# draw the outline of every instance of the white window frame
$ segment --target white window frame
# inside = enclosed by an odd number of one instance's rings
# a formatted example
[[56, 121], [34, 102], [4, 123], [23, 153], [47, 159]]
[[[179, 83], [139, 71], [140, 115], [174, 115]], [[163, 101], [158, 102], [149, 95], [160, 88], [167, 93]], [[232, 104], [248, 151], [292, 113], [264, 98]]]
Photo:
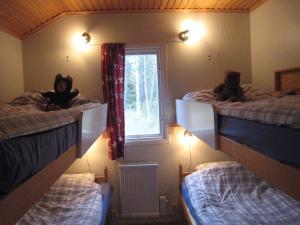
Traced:
[[131, 145], [149, 144], [150, 142], [154, 144], [167, 143], [165, 130], [163, 102], [164, 98], [163, 85], [164, 87], [164, 75], [163, 64], [165, 61], [164, 47], [159, 45], [125, 45], [125, 55], [150, 54], [157, 54], [158, 83], [159, 101], [159, 113], [160, 133], [157, 135], [128, 135], [127, 136], [125, 132], [125, 141], [126, 145]]

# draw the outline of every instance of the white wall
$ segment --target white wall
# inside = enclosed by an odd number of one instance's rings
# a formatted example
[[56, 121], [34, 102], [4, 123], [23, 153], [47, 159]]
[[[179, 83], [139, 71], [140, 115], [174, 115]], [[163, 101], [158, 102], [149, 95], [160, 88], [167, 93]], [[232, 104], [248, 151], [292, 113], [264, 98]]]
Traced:
[[[85, 52], [79, 52], [74, 49], [71, 41], [75, 33], [79, 35], [85, 31], [90, 33], [94, 44], [106, 42], [122, 42], [134, 44], [145, 43], [154, 43], [165, 44], [167, 53], [167, 61], [166, 65], [167, 73], [167, 100], [164, 104], [167, 112], [167, 122], [175, 122], [175, 98], [181, 98], [185, 92], [213, 87], [223, 80], [224, 69], [234, 69], [242, 72], [242, 83], [251, 83], [250, 46], [250, 24], [249, 15], [236, 13], [230, 14], [214, 13], [162, 13], [128, 14], [101, 14], [74, 16], [68, 16], [38, 32], [23, 41], [23, 51], [25, 90], [47, 89], [52, 88], [55, 74], [60, 72], [74, 76], [74, 87], [79, 88], [82, 94], [89, 97], [102, 99], [102, 85], [100, 69], [100, 46], [97, 45]], [[183, 135], [183, 130], [179, 128], [171, 128], [168, 139], [169, 143], [156, 145], [126, 146], [125, 161], [152, 161], [159, 162], [160, 192], [168, 196], [170, 204], [178, 201], [178, 164], [182, 163], [187, 170], [189, 162], [189, 155], [187, 151], [187, 146], [180, 143], [180, 139]], [[114, 185], [114, 194], [112, 207], [118, 209], [119, 200], [117, 168], [118, 162], [109, 160], [107, 156], [107, 139], [100, 138], [83, 158], [75, 162], [68, 172], [82, 172], [92, 170], [98, 174], [102, 173], [104, 166], [108, 166], [112, 184]], [[177, 35], [180, 30], [180, 24], [187, 19], [191, 19], [202, 22], [207, 33], [198, 44], [193, 46], [168, 41], [177, 40]], [[193, 160], [193, 166], [201, 162], [224, 160], [228, 158], [221, 153], [211, 149], [198, 139], [192, 148]], [[208, 55], [212, 55], [212, 60], [208, 62]], [[66, 62], [66, 56], [70, 56], [70, 61]]]
[[[87, 30], [91, 35], [94, 43], [113, 42], [140, 43], [165, 43], [171, 40], [177, 40], [177, 35], [180, 30], [180, 25], [184, 20], [189, 19], [202, 22], [206, 30], [206, 36], [195, 46], [188, 46], [183, 44], [173, 43], [167, 44], [168, 56], [169, 83], [171, 94], [175, 97], [180, 97], [187, 91], [201, 89], [214, 86], [223, 79], [223, 73], [225, 69], [235, 69], [242, 72], [242, 82], [251, 82], [250, 49], [250, 23], [248, 14], [196, 13], [165, 13], [127, 14], [100, 14], [76, 16], [68, 16], [33, 35], [23, 41], [25, 90], [33, 90], [43, 88], [52, 88], [54, 75], [59, 72], [70, 74], [74, 77], [74, 86], [78, 87], [80, 91], [89, 97], [102, 98], [100, 67], [100, 46], [96, 46], [85, 52], [76, 52], [72, 45], [72, 39], [75, 33], [80, 34]], [[213, 61], [207, 61], [208, 55], [212, 55]], [[70, 61], [66, 62], [66, 56], [70, 56]]]
[[274, 90], [274, 70], [300, 66], [300, 0], [268, 0], [267, 2], [250, 14], [251, 28], [251, 45], [252, 67], [252, 80], [254, 85], [267, 90]]
[[14, 37], [10, 35], [0, 31], [0, 90], [0, 103], [4, 103], [11, 100], [19, 95], [24, 92], [23, 72], [22, 53], [22, 44], [21, 40]]
[[[147, 145], [127, 146], [125, 150], [126, 151], [125, 160], [112, 161], [108, 159], [107, 139], [101, 136], [81, 159], [76, 161], [67, 171], [67, 173], [72, 173], [93, 172], [99, 175], [103, 175], [104, 166], [108, 167], [110, 183], [113, 185], [114, 191], [111, 207], [119, 212], [120, 208], [119, 186], [118, 175], [118, 166], [119, 162], [159, 162], [159, 183], [160, 195], [166, 195], [169, 201], [168, 210], [171, 214], [171, 205], [178, 202], [179, 196], [178, 165], [182, 164], [185, 171], [189, 171], [189, 162], [190, 162], [188, 145], [185, 142], [183, 135], [185, 130], [179, 127], [169, 128], [168, 144]], [[219, 151], [213, 150], [204, 143], [195, 137], [193, 137], [191, 148], [192, 168], [201, 163], [216, 161], [230, 160], [231, 159]]]

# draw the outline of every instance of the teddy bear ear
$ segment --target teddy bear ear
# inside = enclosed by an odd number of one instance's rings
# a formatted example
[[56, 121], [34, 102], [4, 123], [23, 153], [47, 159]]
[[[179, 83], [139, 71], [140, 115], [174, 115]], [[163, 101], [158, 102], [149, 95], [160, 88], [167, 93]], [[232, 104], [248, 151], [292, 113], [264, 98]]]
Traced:
[[235, 75], [239, 77], [242, 75], [238, 72], [235, 72]]
[[73, 78], [69, 76], [67, 76], [67, 80], [73, 81]]
[[61, 74], [57, 74], [55, 78], [56, 82], [57, 80], [61, 80], [62, 79], [62, 75]]
[[72, 86], [73, 78], [69, 76], [68, 75], [66, 79], [67, 87], [67, 91], [70, 92], [72, 88]]

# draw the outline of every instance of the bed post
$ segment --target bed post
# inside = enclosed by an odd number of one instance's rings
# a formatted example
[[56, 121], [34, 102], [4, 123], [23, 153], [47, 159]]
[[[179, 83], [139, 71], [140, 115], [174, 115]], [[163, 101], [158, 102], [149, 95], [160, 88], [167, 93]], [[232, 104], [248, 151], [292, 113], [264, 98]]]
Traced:
[[179, 190], [181, 190], [181, 184], [183, 180], [182, 174], [183, 170], [182, 166], [183, 165], [179, 164]]
[[181, 185], [184, 180], [185, 177], [192, 173], [192, 171], [187, 172], [183, 172], [183, 168], [182, 164], [179, 164], [179, 190], [181, 190]]
[[104, 175], [102, 176], [96, 176], [95, 178], [95, 182], [99, 184], [103, 183], [107, 183], [109, 182], [108, 179], [108, 169], [106, 166], [104, 169]]
[[[189, 213], [185, 205], [184, 200], [181, 194], [179, 196], [179, 204], [182, 208], [184, 216], [187, 221], [189, 225], [193, 225], [193, 223], [190, 218]], [[185, 176], [189, 175], [190, 174], [192, 173], [190, 172], [183, 172], [183, 168], [182, 164], [179, 164], [179, 171], [178, 169], [179, 175], [179, 189], [181, 193], [181, 185], [184, 180]]]
[[104, 169], [104, 180], [107, 184], [108, 182], [108, 169], [106, 166]]

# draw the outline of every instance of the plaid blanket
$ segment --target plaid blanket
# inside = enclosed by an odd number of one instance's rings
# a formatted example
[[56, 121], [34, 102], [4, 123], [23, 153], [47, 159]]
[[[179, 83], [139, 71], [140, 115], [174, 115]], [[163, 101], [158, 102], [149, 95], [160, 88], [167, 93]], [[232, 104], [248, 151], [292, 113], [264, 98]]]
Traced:
[[244, 168], [236, 162], [221, 162], [217, 163], [210, 163], [204, 164], [197, 168], [198, 170], [185, 178], [185, 184], [187, 188], [188, 194], [192, 209], [198, 217], [194, 218], [203, 225], [255, 225], [253, 224], [262, 225], [279, 225], [286, 224], [293, 225], [300, 224], [300, 203], [278, 190], [268, 185], [266, 182], [259, 179], [252, 173]]
[[101, 186], [95, 183], [94, 182], [94, 174], [73, 174], [71, 175], [62, 175], [50, 189], [47, 193], [45, 193], [35, 205], [20, 219], [16, 225], [40, 225], [44, 224], [51, 225], [72, 225], [76, 224], [85, 225], [99, 225], [101, 218], [102, 205]]
[[[8, 104], [0, 104], [0, 141], [10, 138], [20, 136], [36, 133], [48, 130], [69, 124], [74, 122], [78, 120], [80, 115], [82, 111], [99, 106], [100, 103], [95, 102], [87, 103], [91, 101], [85, 101], [79, 100], [74, 103], [72, 108], [55, 111], [47, 112], [44, 111], [47, 101], [40, 93], [36, 92], [32, 92], [24, 95], [14, 100]], [[88, 104], [81, 105], [82, 102]]]
[[244, 90], [245, 98], [245, 102], [234, 102], [226, 101], [224, 102], [216, 101], [212, 89], [201, 91], [188, 93], [182, 98], [186, 100], [200, 101], [212, 104], [220, 115], [228, 116], [270, 124], [277, 125], [281, 126], [282, 125], [288, 126], [294, 128], [300, 128], [300, 95], [288, 95], [277, 97], [273, 97], [271, 94], [263, 92], [256, 88], [254, 88], [250, 85], [243, 85], [242, 87]]

